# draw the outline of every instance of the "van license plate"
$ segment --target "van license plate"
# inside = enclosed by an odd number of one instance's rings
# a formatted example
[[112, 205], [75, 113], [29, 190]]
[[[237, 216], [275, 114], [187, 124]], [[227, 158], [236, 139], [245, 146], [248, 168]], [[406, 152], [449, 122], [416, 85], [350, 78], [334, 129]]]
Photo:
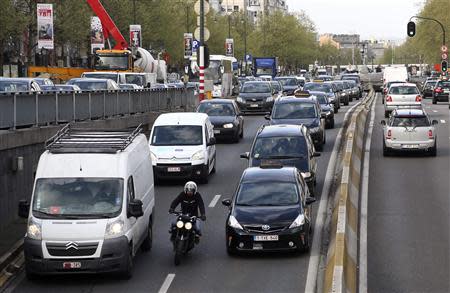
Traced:
[[260, 105], [256, 104], [251, 104], [250, 107], [255, 108], [256, 108]]
[[179, 167], [168, 167], [168, 172], [180, 172], [181, 170], [181, 168]]
[[261, 235], [259, 236], [254, 236], [254, 241], [278, 241], [278, 235]]
[[214, 134], [220, 134], [220, 130], [214, 130]]
[[81, 268], [81, 262], [64, 262], [63, 265], [63, 269], [77, 269]]

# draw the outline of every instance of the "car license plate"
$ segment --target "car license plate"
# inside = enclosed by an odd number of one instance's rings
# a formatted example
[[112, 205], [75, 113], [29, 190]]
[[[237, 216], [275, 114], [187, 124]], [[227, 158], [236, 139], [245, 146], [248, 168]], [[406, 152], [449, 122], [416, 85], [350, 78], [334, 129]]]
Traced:
[[77, 269], [81, 268], [81, 262], [64, 262], [63, 265], [63, 269]]
[[448, 89], [444, 89], [444, 91], [442, 92], [446, 93], [450, 93], [450, 90]]
[[251, 104], [250, 107], [255, 108], [256, 108], [260, 105], [256, 104]]
[[179, 167], [168, 167], [168, 172], [180, 172], [181, 170], [181, 168]]
[[413, 149], [418, 148], [418, 145], [416, 144], [405, 144], [407, 145], [402, 145], [403, 148], [408, 149]]
[[220, 134], [220, 130], [214, 130], [214, 134]]
[[254, 241], [278, 241], [278, 235], [257, 235], [259, 236], [254, 236]]

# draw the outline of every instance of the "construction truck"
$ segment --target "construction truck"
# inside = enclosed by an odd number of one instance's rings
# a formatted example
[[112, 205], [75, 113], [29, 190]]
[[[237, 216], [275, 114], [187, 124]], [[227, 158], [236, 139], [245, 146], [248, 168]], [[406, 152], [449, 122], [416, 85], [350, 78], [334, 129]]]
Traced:
[[[128, 43], [123, 36], [99, 0], [86, 0], [93, 11], [99, 18], [101, 22], [105, 38], [109, 46], [109, 49], [101, 49], [95, 51], [94, 56], [93, 68], [77, 68], [30, 66], [28, 69], [28, 77], [34, 77], [37, 75], [45, 74], [56, 80], [65, 81], [72, 78], [79, 77], [85, 72], [97, 71], [136, 72], [146, 73], [155, 76], [148, 79], [155, 79], [159, 82], [167, 82], [167, 77], [166, 62], [160, 59], [160, 54], [157, 60], [145, 49], [138, 47], [130, 47]], [[115, 44], [112, 49], [110, 45], [110, 38], [114, 38]]]

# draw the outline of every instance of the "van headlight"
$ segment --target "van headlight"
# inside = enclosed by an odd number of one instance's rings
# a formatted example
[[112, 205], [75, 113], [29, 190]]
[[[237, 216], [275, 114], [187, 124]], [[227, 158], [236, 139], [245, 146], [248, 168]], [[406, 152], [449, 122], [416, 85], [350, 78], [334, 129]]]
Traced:
[[190, 222], [186, 222], [184, 225], [185, 229], [188, 230], [192, 229], [192, 223]]
[[28, 237], [35, 240], [40, 240], [42, 239], [42, 235], [41, 230], [42, 232], [41, 225], [41, 224], [33, 220], [33, 218], [31, 217], [28, 222], [27, 233], [27, 237]]
[[202, 150], [200, 150], [198, 151], [192, 155], [191, 160], [204, 160], [204, 151]]
[[266, 102], [272, 102], [274, 100], [272, 96], [270, 96], [266, 98]]
[[124, 230], [124, 221], [120, 218], [116, 220], [107, 224], [105, 234], [105, 239], [108, 239], [117, 237], [122, 235]]
[[233, 228], [243, 230], [243, 228], [242, 227], [234, 216], [230, 215], [228, 223], [229, 226]]
[[289, 228], [291, 229], [294, 228], [300, 227], [304, 225], [305, 223], [305, 218], [303, 214], [299, 214], [299, 215], [293, 222], [290, 226]]
[[151, 154], [151, 161], [153, 162], [157, 162], [158, 160], [157, 156], [152, 152], [150, 152]]
[[240, 103], [244, 103], [244, 101], [241, 97], [237, 97], [236, 101]]
[[225, 125], [224, 123], [223, 128], [228, 128], [226, 129], [233, 128], [234, 127], [233, 123], [228, 123], [226, 124]]

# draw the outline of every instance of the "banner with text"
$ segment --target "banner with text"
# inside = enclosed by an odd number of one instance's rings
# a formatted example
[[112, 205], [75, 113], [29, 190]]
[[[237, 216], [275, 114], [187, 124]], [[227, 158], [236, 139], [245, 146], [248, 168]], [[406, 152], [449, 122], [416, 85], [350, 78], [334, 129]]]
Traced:
[[54, 49], [54, 41], [53, 18], [53, 8], [52, 4], [47, 4], [37, 3], [37, 20], [38, 44], [38, 48], [50, 49]]
[[133, 47], [142, 47], [142, 40], [141, 25], [130, 25], [130, 45]]
[[91, 41], [91, 51], [92, 55], [97, 49], [103, 49], [105, 48], [104, 41], [104, 36], [102, 27], [100, 19], [98, 17], [94, 16], [95, 17], [91, 17], [91, 31], [90, 35]]
[[228, 56], [233, 57], [234, 55], [234, 40], [232, 39], [226, 39], [225, 45], [226, 53], [225, 55]]
[[192, 55], [193, 51], [193, 34], [191, 33], [184, 33], [184, 57], [185, 59], [189, 59]]

